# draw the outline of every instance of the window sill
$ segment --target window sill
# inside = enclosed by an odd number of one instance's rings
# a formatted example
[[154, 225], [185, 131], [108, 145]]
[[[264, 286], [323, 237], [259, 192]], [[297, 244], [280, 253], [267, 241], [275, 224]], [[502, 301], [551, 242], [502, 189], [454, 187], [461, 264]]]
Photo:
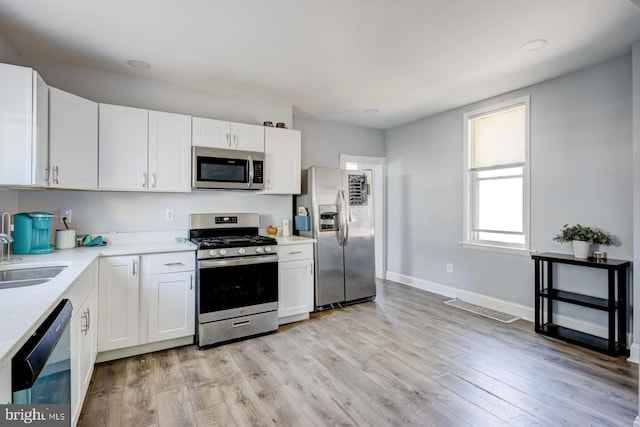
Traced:
[[530, 254], [535, 252], [534, 250], [504, 246], [494, 245], [481, 243], [461, 242], [459, 243], [464, 247], [462, 248], [469, 249], [490, 252], [511, 255], [526, 256], [530, 256]]

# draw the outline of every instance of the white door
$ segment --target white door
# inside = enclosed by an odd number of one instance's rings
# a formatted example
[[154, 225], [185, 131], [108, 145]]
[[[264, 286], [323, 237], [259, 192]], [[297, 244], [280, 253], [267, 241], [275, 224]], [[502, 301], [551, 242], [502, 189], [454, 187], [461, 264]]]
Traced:
[[113, 105], [99, 104], [99, 188], [107, 190], [146, 190], [149, 182], [147, 174], [148, 132], [148, 110]]
[[228, 149], [232, 148], [231, 143], [231, 137], [230, 122], [218, 120], [193, 117], [192, 120], [192, 145], [196, 146], [216, 148], [224, 148]]
[[149, 111], [149, 144], [148, 149], [149, 181], [149, 190], [153, 191], [176, 192], [186, 192], [191, 191], [191, 116], [153, 111]]
[[341, 169], [363, 170], [369, 168], [372, 172], [372, 181], [374, 205], [375, 258], [375, 269], [376, 277], [384, 279], [386, 276], [386, 212], [385, 208], [386, 204], [386, 158], [382, 157], [354, 156], [345, 154], [340, 154]]
[[231, 122], [232, 146], [233, 149], [259, 152], [264, 152], [264, 127], [262, 126]]
[[117, 256], [115, 257], [105, 257], [100, 259], [98, 284], [99, 288], [98, 333], [98, 351], [105, 351], [137, 345], [139, 338], [139, 256]]
[[51, 187], [74, 189], [97, 189], [98, 183], [98, 104], [94, 102], [52, 87], [50, 91], [49, 106], [49, 144]]
[[148, 342], [160, 341], [194, 335], [195, 329], [195, 272], [179, 272], [175, 273], [159, 274], [148, 276], [149, 283], [145, 287], [145, 298], [147, 302], [149, 315], [148, 324]]
[[301, 166], [301, 133], [297, 130], [293, 130], [273, 128], [265, 127], [265, 159], [264, 166], [265, 188], [264, 193], [277, 194], [300, 194]]

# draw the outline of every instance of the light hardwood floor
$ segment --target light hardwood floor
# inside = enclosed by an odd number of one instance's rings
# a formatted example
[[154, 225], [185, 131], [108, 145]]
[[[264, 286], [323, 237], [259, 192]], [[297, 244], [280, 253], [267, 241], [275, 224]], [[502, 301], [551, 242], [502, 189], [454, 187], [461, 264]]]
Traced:
[[100, 364], [96, 366], [79, 426], [125, 426], [376, 426], [405, 425], [428, 426], [631, 426], [638, 410], [638, 368], [623, 357], [613, 358], [535, 334], [532, 322], [520, 321], [506, 325], [441, 304], [447, 298], [388, 281], [380, 281], [376, 301], [313, 314], [310, 320], [281, 327], [276, 333], [203, 350], [188, 346]]

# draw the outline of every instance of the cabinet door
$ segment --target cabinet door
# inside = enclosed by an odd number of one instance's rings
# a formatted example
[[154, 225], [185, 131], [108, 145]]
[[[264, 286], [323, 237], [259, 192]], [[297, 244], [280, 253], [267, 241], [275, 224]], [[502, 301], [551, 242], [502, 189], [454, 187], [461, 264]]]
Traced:
[[231, 133], [232, 137], [231, 146], [233, 149], [249, 151], [264, 152], [264, 127], [262, 126], [231, 122]]
[[[76, 425], [78, 419], [81, 411], [83, 402], [88, 389], [92, 374], [97, 352], [97, 287], [94, 282], [86, 285], [93, 287], [87, 298], [82, 305], [74, 309], [75, 313], [71, 322], [71, 393], [72, 425]], [[95, 274], [90, 277], [92, 281], [96, 279]], [[97, 269], [92, 270], [97, 272]]]
[[313, 273], [313, 260], [301, 260], [297, 261], [279, 262], [279, 309], [278, 313], [279, 317], [285, 317], [309, 312], [313, 311]]
[[138, 332], [139, 300], [139, 256], [117, 256], [101, 258], [99, 266], [99, 291], [98, 298], [99, 302], [98, 319], [98, 351], [105, 351], [137, 345], [139, 336]]
[[264, 167], [265, 183], [265, 190], [261, 193], [266, 194], [300, 194], [301, 166], [301, 133], [297, 130], [280, 129], [267, 127], [265, 130], [265, 163]]
[[98, 184], [98, 104], [88, 100], [55, 88], [50, 88], [49, 111], [50, 115], [49, 142], [51, 187], [75, 189], [97, 189]]
[[48, 87], [35, 71], [30, 68], [0, 63], [0, 135], [2, 139], [0, 146], [0, 184], [7, 185], [46, 185], [48, 160]]
[[83, 307], [83, 313], [84, 317], [83, 321], [84, 323], [82, 341], [82, 357], [81, 361], [82, 383], [82, 397], [86, 394], [90, 383], [97, 354], [98, 320], [98, 292], [96, 286], [87, 299]]
[[195, 329], [195, 271], [177, 273], [157, 274], [146, 277], [147, 282], [144, 287], [145, 293], [144, 297], [147, 301], [149, 314], [148, 323], [148, 341], [152, 342], [194, 335]]
[[149, 111], [149, 145], [148, 149], [149, 179], [149, 190], [154, 191], [177, 192], [187, 192], [191, 190], [191, 116], [153, 111]]
[[192, 120], [192, 145], [197, 146], [217, 148], [232, 148], [231, 143], [231, 137], [230, 122], [218, 120], [193, 117]]
[[148, 110], [113, 105], [99, 104], [99, 188], [107, 190], [146, 190], [149, 180], [147, 175], [148, 139]]

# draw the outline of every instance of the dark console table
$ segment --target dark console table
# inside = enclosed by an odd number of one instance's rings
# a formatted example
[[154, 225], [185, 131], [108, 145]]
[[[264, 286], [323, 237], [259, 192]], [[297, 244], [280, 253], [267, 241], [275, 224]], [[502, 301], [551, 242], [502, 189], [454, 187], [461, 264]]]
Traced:
[[[542, 253], [532, 255], [535, 265], [535, 332], [560, 339], [611, 355], [626, 353], [627, 301], [626, 303], [627, 287], [626, 278], [627, 270], [631, 265], [630, 261], [609, 259], [597, 260], [593, 258], [583, 259], [576, 258], [572, 255], [555, 253]], [[599, 298], [579, 293], [560, 290], [554, 287], [553, 274], [553, 263], [574, 265], [607, 270], [608, 276], [608, 298]], [[608, 338], [597, 337], [586, 333], [557, 325], [553, 323], [553, 301], [559, 301], [608, 312]]]

